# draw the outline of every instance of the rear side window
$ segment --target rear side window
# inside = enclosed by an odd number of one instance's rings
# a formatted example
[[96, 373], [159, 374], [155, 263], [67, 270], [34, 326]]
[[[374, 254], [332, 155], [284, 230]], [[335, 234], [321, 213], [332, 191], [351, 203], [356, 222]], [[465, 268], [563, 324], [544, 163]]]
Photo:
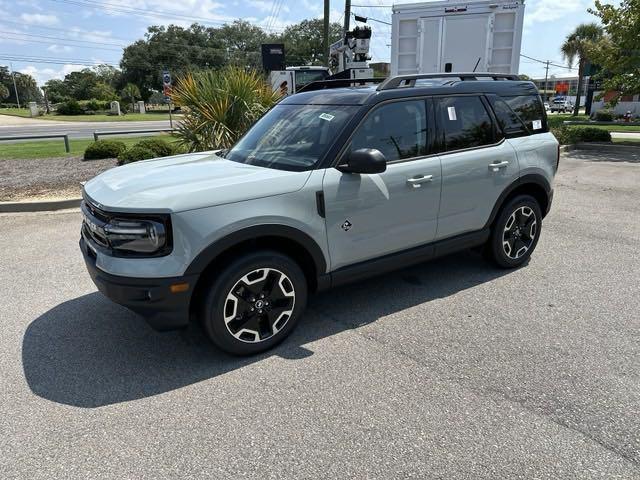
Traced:
[[471, 148], [493, 144], [495, 140], [495, 132], [491, 118], [480, 98], [471, 96], [453, 97], [439, 99], [441, 124], [444, 131], [445, 150], [448, 151]]
[[426, 139], [427, 135], [426, 108], [424, 100], [414, 100], [410, 101], [399, 101], [379, 106], [372, 111], [358, 128], [352, 138], [350, 151], [365, 148], [371, 148], [376, 149], [383, 153], [388, 161], [400, 160], [425, 155], [427, 147]]
[[515, 96], [501, 97], [520, 118], [528, 128], [531, 133], [539, 133], [548, 131], [545, 112], [542, 102], [539, 96], [535, 95], [528, 95], [524, 96]]
[[517, 114], [501, 99], [495, 96], [489, 96], [489, 100], [492, 106], [500, 127], [506, 135], [504, 136], [511, 138], [521, 136], [528, 135], [529, 133], [523, 122], [522, 122]]

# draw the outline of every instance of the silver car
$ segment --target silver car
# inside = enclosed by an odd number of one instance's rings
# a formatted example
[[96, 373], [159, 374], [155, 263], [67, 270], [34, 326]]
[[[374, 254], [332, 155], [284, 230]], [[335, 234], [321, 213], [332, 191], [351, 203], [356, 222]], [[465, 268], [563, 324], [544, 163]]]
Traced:
[[201, 321], [207, 334], [218, 347], [234, 354], [251, 354], [270, 348], [288, 335], [303, 316], [308, 294], [468, 248], [479, 247], [496, 266], [510, 269], [525, 264], [536, 247], [553, 195], [553, 180], [559, 161], [558, 142], [549, 131], [543, 104], [534, 84], [508, 75], [472, 73], [392, 77], [377, 85], [351, 86], [349, 80], [317, 82], [274, 106], [229, 151], [203, 152], [140, 162], [109, 170], [85, 184], [82, 208], [84, 216], [80, 245], [90, 274], [101, 293], [143, 315], [157, 329], [185, 328], [191, 320]]

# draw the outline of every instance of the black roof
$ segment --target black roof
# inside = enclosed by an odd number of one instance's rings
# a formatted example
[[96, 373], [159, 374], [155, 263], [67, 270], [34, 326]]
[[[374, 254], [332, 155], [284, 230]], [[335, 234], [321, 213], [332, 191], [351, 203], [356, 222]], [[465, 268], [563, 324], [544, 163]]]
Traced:
[[384, 100], [419, 96], [465, 94], [475, 93], [496, 94], [502, 96], [536, 95], [538, 91], [535, 85], [530, 81], [518, 80], [476, 80], [470, 81], [435, 82], [430, 84], [401, 87], [385, 90], [380, 90], [377, 85], [371, 85], [321, 89], [303, 92], [286, 97], [279, 103], [286, 104], [304, 104], [311, 105], [315, 104], [334, 105], [361, 105], [377, 103]]

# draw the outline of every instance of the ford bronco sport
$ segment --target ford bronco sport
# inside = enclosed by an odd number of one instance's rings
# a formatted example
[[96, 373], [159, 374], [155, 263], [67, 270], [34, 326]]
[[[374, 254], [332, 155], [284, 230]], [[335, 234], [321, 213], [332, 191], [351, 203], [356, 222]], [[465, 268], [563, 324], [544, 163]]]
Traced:
[[287, 97], [274, 106], [230, 150], [189, 154], [134, 163], [105, 172], [85, 184], [81, 249], [94, 284], [108, 297], [142, 315], [157, 329], [185, 327], [192, 318], [200, 320], [213, 343], [233, 354], [252, 354], [273, 346], [290, 333], [304, 312], [307, 294], [471, 247], [480, 247], [498, 267], [511, 268], [523, 265], [534, 251], [553, 196], [552, 182], [559, 162], [558, 142], [548, 130], [543, 104], [534, 84], [511, 75], [459, 73], [390, 77], [378, 85], [352, 86], [353, 81], [325, 81], [309, 84], [302, 93]]

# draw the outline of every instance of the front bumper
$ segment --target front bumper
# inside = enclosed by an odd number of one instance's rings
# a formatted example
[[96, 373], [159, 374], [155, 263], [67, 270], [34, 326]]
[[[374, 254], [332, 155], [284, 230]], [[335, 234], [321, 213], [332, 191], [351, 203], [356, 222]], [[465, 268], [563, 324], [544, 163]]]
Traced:
[[[189, 322], [190, 303], [198, 275], [166, 278], [135, 278], [112, 275], [100, 270], [96, 265], [96, 254], [87, 243], [86, 239], [80, 238], [80, 246], [87, 268], [92, 280], [100, 292], [113, 301], [126, 307], [144, 317], [155, 330], [169, 330], [186, 327]], [[187, 289], [175, 293], [171, 292], [171, 285], [188, 284]]]

